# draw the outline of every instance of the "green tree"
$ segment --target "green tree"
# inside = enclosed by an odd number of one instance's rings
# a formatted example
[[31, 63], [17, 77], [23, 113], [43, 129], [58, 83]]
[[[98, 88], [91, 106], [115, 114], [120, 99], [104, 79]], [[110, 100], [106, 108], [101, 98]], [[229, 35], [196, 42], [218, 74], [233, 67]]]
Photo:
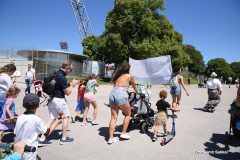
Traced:
[[232, 70], [235, 74], [235, 78], [238, 78], [236, 77], [240, 78], [240, 62], [232, 62], [230, 65], [230, 66]]
[[114, 4], [114, 8], [108, 13], [105, 24], [105, 32], [101, 36], [92, 38], [86, 38], [87, 40], [84, 39], [83, 44], [84, 50], [84, 54], [88, 55], [91, 59], [98, 60], [103, 60], [107, 62], [112, 62], [118, 64], [125, 60], [128, 60], [128, 56], [135, 59], [143, 59], [165, 55], [171, 55], [172, 61], [173, 64], [177, 64], [181, 66], [186, 66], [190, 61], [189, 57], [185, 52], [183, 48], [182, 39], [182, 35], [174, 30], [173, 26], [164, 15], [159, 14], [164, 8], [164, 0], [115, 0]]
[[230, 66], [230, 64], [229, 64], [224, 60], [226, 59], [220, 58], [215, 58], [217, 59], [212, 59], [209, 61], [208, 61], [206, 70], [206, 74], [209, 75], [214, 71], [215, 72], [218, 74], [218, 77], [222, 77], [224, 80], [228, 80], [226, 79], [231, 76], [231, 77], [235, 77], [233, 76], [235, 75]]
[[205, 65], [203, 59], [203, 57], [200, 51], [196, 50], [194, 46], [190, 45], [184, 45], [184, 50], [189, 56], [191, 61], [190, 62], [188, 66], [189, 71], [190, 71], [196, 74], [202, 74], [205, 70]]

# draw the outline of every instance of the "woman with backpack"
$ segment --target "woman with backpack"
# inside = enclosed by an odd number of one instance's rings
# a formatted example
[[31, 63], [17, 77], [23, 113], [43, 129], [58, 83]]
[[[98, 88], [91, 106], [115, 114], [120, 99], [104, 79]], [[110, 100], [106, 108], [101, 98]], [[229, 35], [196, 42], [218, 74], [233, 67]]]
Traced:
[[174, 110], [179, 110], [179, 107], [181, 99], [181, 95], [182, 91], [181, 92], [181, 87], [183, 88], [187, 95], [188, 97], [189, 95], [189, 94], [184, 84], [183, 77], [184, 76], [180, 75], [181, 71], [181, 68], [179, 66], [175, 66], [173, 69], [172, 79], [171, 77], [170, 82], [169, 84], [171, 88], [170, 91], [170, 92], [172, 96], [172, 108], [176, 109]]

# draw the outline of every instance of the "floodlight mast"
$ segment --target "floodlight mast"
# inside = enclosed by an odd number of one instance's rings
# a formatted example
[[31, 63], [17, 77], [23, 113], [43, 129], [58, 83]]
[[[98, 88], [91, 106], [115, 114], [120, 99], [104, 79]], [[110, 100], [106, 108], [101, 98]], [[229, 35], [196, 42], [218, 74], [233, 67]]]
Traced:
[[69, 0], [71, 4], [75, 18], [76, 24], [77, 22], [78, 32], [80, 33], [81, 39], [82, 40], [86, 37], [91, 36], [89, 35], [93, 35], [93, 33], [89, 18], [88, 17], [85, 6], [83, 0]]

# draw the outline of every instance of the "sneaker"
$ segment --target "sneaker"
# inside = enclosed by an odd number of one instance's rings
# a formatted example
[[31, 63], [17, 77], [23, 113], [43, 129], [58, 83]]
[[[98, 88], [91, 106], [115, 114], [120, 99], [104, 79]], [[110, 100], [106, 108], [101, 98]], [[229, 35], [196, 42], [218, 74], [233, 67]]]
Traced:
[[93, 124], [91, 125], [99, 125], [99, 122], [95, 121], [90, 122]]
[[47, 140], [42, 141], [38, 140], [38, 146], [42, 146], [51, 145], [53, 143]]
[[118, 141], [117, 138], [112, 138], [114, 139], [109, 139], [108, 142], [108, 144], [110, 144], [114, 143]]
[[155, 134], [152, 139], [153, 143], [154, 142], [157, 140], [157, 136]]
[[87, 122], [81, 122], [81, 124], [79, 125], [83, 126], [87, 125]]
[[69, 137], [66, 137], [66, 140], [60, 139], [60, 145], [67, 144], [65, 143], [70, 143], [74, 141], [74, 139]]
[[129, 134], [125, 133], [124, 135], [123, 132], [120, 136], [120, 138], [128, 140], [131, 138]]

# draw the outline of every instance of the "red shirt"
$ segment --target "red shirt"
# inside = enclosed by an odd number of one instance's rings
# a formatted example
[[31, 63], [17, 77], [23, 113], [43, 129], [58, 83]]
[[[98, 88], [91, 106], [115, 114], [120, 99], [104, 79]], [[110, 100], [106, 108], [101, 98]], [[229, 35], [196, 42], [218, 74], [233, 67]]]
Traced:
[[85, 86], [83, 84], [78, 90], [78, 97], [77, 95], [79, 101], [79, 99], [84, 99]]

